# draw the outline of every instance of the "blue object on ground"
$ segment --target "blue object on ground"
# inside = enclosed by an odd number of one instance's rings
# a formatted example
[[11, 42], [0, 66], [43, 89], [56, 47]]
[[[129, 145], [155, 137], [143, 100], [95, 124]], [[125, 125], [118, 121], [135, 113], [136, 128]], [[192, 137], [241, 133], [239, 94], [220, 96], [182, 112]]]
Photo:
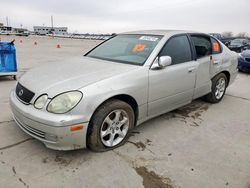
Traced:
[[239, 70], [244, 71], [250, 71], [250, 50], [246, 50], [244, 51], [240, 54], [238, 62], [238, 66]]
[[[0, 76], [3, 75], [8, 75], [8, 71], [9, 73], [13, 73], [17, 72], [16, 55], [16, 50], [14, 44], [14, 42], [0, 42]], [[14, 74], [9, 74], [12, 75]]]

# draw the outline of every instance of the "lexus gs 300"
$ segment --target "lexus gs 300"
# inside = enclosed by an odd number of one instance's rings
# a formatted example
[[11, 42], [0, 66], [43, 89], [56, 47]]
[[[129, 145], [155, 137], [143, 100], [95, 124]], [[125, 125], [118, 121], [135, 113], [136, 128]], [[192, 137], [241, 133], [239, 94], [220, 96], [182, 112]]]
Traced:
[[49, 148], [60, 150], [70, 150], [88, 147], [94, 151], [105, 151], [119, 146], [125, 143], [131, 130], [136, 126], [154, 117], [180, 107], [189, 103], [193, 100], [202, 97], [209, 102], [216, 103], [221, 101], [228, 86], [234, 81], [237, 74], [237, 67], [238, 55], [230, 50], [217, 39], [209, 35], [197, 32], [166, 30], [151, 30], [122, 33], [112, 37], [94, 48], [82, 57], [78, 57], [61, 62], [57, 62], [32, 69], [22, 76], [9, 97], [14, 119], [19, 127], [28, 134], [41, 141]]

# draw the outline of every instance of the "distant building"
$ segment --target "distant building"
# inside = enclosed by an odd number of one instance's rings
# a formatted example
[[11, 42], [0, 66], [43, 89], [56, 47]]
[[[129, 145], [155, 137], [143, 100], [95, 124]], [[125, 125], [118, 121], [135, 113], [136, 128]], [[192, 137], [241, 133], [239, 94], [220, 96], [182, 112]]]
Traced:
[[10, 33], [12, 31], [12, 27], [6, 26], [4, 26], [1, 22], [0, 25], [0, 32], [3, 33]]
[[51, 28], [53, 27], [37, 26], [32, 27], [34, 28], [34, 33], [40, 35], [52, 34], [56, 34], [63, 35], [68, 34], [67, 31], [67, 27], [55, 27]]
[[27, 29], [23, 28], [15, 28], [7, 26], [4, 26], [4, 24], [0, 23], [0, 33], [3, 34], [11, 35], [11, 34], [15, 35], [24, 36], [28, 36], [30, 33]]
[[12, 30], [13, 34], [17, 35], [18, 36], [29, 36], [30, 32], [29, 33], [28, 29], [22, 28], [13, 28]]

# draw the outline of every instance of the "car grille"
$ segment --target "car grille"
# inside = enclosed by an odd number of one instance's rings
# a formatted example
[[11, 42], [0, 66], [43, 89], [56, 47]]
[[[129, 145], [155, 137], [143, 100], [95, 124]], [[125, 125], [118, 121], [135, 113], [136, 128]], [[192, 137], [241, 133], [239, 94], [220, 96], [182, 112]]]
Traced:
[[250, 62], [250, 58], [246, 58], [244, 59], [248, 62]]
[[29, 126], [23, 123], [19, 122], [19, 121], [16, 117], [15, 119], [18, 123], [20, 127], [21, 125], [21, 127], [32, 135], [36, 136], [42, 139], [45, 139], [45, 132], [43, 132], [39, 130]]
[[29, 104], [33, 97], [34, 97], [35, 93], [34, 93], [23, 86], [19, 83], [18, 82], [16, 89], [16, 94], [17, 96], [23, 103], [28, 104]]

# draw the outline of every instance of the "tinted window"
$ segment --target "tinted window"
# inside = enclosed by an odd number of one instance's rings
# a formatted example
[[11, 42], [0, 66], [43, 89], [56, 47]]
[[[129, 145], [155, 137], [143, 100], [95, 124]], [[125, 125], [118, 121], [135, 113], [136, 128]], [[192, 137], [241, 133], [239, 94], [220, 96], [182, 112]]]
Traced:
[[243, 42], [244, 45], [248, 44], [248, 42], [249, 41], [245, 40]]
[[200, 36], [191, 36], [193, 42], [195, 47], [197, 58], [200, 58], [211, 54], [212, 50], [212, 46], [211, 44], [210, 37]]
[[177, 64], [185, 62], [188, 62], [192, 60], [192, 56], [189, 42], [187, 36], [176, 36], [178, 37], [171, 38], [166, 44], [163, 48], [160, 54], [160, 56], [170, 56], [172, 59], [172, 64]]

